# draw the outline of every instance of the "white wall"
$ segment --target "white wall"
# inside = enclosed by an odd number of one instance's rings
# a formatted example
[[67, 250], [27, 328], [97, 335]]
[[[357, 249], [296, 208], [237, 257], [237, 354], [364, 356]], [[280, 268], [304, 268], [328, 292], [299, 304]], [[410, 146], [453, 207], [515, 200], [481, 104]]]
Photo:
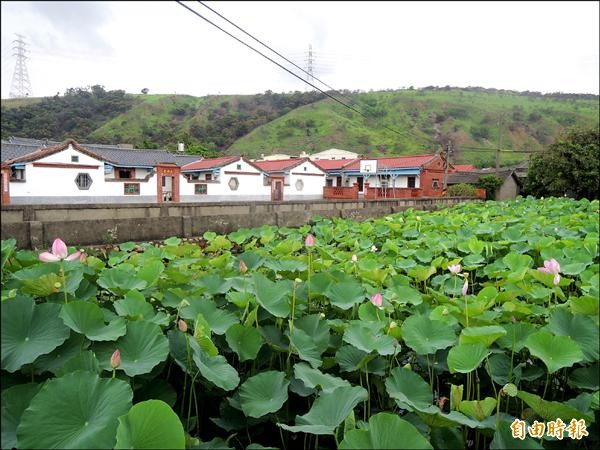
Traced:
[[[325, 173], [309, 161], [306, 161], [298, 166], [291, 169], [289, 175], [286, 175], [284, 191], [284, 200], [289, 199], [297, 199], [305, 197], [310, 198], [322, 198], [323, 194], [323, 188], [325, 185]], [[302, 190], [298, 190], [296, 184], [298, 180], [301, 180], [303, 185]]]
[[[180, 178], [180, 198], [182, 202], [194, 201], [249, 200], [270, 200], [271, 190], [270, 185], [264, 186], [263, 177], [263, 173], [240, 158], [240, 159], [220, 168], [219, 174], [214, 181], [204, 182], [207, 187], [207, 195], [195, 194], [195, 184], [202, 183], [202, 181], [196, 180], [190, 182], [182, 175]], [[237, 178], [239, 185], [235, 191], [230, 188], [229, 183], [232, 178]]]
[[[390, 179], [389, 182], [388, 187], [404, 188], [408, 187], [408, 179], [409, 175], [400, 175], [394, 181]], [[368, 178], [363, 176], [363, 185], [368, 182], [370, 187], [381, 187], [380, 181], [384, 181], [384, 178], [381, 179], [377, 176], [372, 175]], [[356, 183], [359, 176], [353, 176], [346, 176], [347, 181], [344, 185], [343, 183], [342, 186], [349, 187]], [[415, 188], [420, 188], [420, 177], [415, 175]], [[327, 178], [334, 180], [332, 186], [337, 186], [337, 176], [329, 176]]]
[[[152, 168], [135, 168], [135, 176], [134, 178], [138, 180], [145, 179], [147, 175], [153, 172], [155, 170]], [[116, 167], [109, 173], [105, 173], [105, 179], [109, 180], [112, 179], [116, 179], [116, 173], [119, 169], [120, 168]], [[125, 170], [125, 168], [122, 169]]]
[[[70, 145], [67, 149], [32, 162], [25, 164], [25, 182], [11, 182], [10, 187], [11, 200], [13, 197], [19, 204], [19, 198], [62, 198], [66, 201], [70, 198], [80, 198], [83, 202], [85, 197], [93, 198], [106, 197], [127, 197], [126, 201], [141, 201], [140, 197], [146, 197], [150, 196], [156, 199], [157, 192], [156, 181], [156, 176], [151, 177], [147, 182], [140, 182], [140, 195], [124, 195], [124, 182], [106, 181], [104, 173], [104, 162], [91, 157], [74, 149]], [[88, 190], [79, 189], [75, 182], [76, 177], [81, 173], [87, 173], [93, 180]], [[87, 168], [75, 167], [71, 168], [49, 167], [35, 167], [35, 163], [54, 163], [74, 165], [90, 165], [99, 166], [96, 168]], [[71, 155], [77, 155], [79, 158], [78, 162], [71, 162]]]
[[312, 160], [323, 160], [332, 159], [336, 160], [347, 159], [349, 160], [358, 158], [358, 155], [357, 153], [345, 150], [332, 148], [332, 149], [325, 150], [308, 156]]

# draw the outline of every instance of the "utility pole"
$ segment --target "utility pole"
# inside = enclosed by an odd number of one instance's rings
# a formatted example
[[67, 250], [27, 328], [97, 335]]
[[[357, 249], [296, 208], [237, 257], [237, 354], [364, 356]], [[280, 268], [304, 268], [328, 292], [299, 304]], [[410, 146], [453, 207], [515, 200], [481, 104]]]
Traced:
[[452, 141], [450, 140], [449, 139], [446, 145], [446, 154], [445, 169], [444, 173], [443, 190], [445, 191], [447, 188], [447, 179], [449, 164], [449, 160], [451, 151]]
[[502, 116], [501, 114], [498, 120], [498, 146], [496, 151], [495, 164], [495, 171], [496, 175], [498, 175], [500, 170], [500, 154], [501, 148], [502, 130], [501, 126], [502, 120]]
[[9, 95], [10, 98], [22, 98], [31, 96], [31, 87], [26, 64], [27, 57], [26, 54], [26, 44], [24, 40], [24, 36], [16, 33], [17, 39], [13, 41], [14, 46], [13, 49], [16, 52], [12, 55], [17, 57], [16, 63]]
[[314, 57], [312, 49], [312, 44], [309, 44], [309, 47], [307, 59], [305, 60], [307, 63], [307, 81], [311, 83], [312, 84], [314, 84], [314, 76], [313, 72], [314, 68]]

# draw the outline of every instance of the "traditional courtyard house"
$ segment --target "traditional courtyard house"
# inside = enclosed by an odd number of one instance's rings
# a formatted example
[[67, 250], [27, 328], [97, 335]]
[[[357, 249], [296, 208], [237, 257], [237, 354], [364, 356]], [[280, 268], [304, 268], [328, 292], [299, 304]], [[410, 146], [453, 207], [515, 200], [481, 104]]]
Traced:
[[[363, 194], [367, 199], [442, 196], [445, 170], [445, 159], [437, 154], [365, 159], [356, 159], [344, 164], [340, 161], [333, 162], [315, 161], [319, 166], [328, 173], [326, 186], [339, 186], [349, 189], [354, 189], [356, 184], [359, 194]], [[336, 198], [338, 194], [346, 196], [347, 192], [342, 193], [337, 190], [328, 190], [335, 195], [327, 198]]]
[[[2, 142], [3, 204], [12, 203], [18, 204], [83, 203], [117, 203], [178, 201], [177, 183], [179, 179], [179, 166], [199, 158], [172, 154], [159, 150], [135, 150], [95, 144], [81, 145], [71, 139], [61, 143], [18, 138]], [[7, 187], [5, 182], [6, 178], [10, 179]]]
[[519, 194], [523, 184], [514, 169], [510, 168], [506, 169], [502, 169], [497, 172], [493, 169], [485, 169], [468, 172], [464, 172], [456, 171], [448, 175], [447, 185], [450, 186], [462, 183], [476, 185], [480, 177], [487, 175], [496, 175], [502, 180], [502, 184], [495, 193], [494, 200], [500, 201], [501, 200], [514, 199]]
[[309, 155], [309, 158], [314, 161], [319, 160], [350, 160], [357, 159], [360, 155], [357, 153], [341, 149], [332, 148], [327, 150], [326, 150]]
[[182, 201], [190, 202], [199, 201], [242, 201], [271, 200], [271, 186], [264, 183], [264, 172], [255, 164], [240, 156], [226, 156], [222, 157], [205, 159], [184, 165], [181, 169], [180, 191]]
[[255, 165], [261, 169], [266, 174], [265, 183], [272, 187], [272, 199], [275, 201], [288, 200], [298, 200], [319, 199], [323, 198], [323, 189], [326, 175], [324, 171], [308, 158], [297, 158], [277, 161], [256, 161]]

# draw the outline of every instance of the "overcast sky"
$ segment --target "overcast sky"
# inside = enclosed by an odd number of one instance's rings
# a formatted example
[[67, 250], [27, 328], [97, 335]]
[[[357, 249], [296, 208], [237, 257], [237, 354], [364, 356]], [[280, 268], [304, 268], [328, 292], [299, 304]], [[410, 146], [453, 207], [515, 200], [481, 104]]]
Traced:
[[[273, 2], [223, 2], [207, 1], [207, 5], [305, 68], [309, 44], [314, 51], [314, 75], [337, 89], [365, 90], [395, 89], [411, 86], [477, 86], [525, 91], [599, 93], [599, 2]], [[68, 88], [101, 84], [107, 89], [122, 89], [134, 94], [147, 87], [151, 93], [203, 95], [212, 94], [252, 94], [266, 91], [283, 92], [307, 89], [305, 84], [234, 40], [174, 2], [31, 2], [1, 1], [2, 98], [8, 98], [15, 64], [12, 49], [15, 33], [24, 34], [30, 51], [27, 63], [33, 96], [47, 96], [62, 93]], [[192, 8], [230, 31], [235, 30], [197, 2], [185, 2]], [[261, 47], [244, 36], [254, 47]]]

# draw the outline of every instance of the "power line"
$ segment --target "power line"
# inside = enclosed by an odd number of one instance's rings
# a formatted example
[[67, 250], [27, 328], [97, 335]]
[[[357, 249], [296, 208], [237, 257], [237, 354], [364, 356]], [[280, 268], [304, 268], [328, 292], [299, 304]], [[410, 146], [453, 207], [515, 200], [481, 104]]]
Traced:
[[460, 145], [458, 149], [465, 150], [472, 150], [487, 151], [491, 151], [495, 152], [497, 151], [511, 153], [538, 153], [542, 150], [535, 150], [501, 149], [496, 148], [476, 147], [464, 146]]
[[[355, 108], [343, 102], [322, 89], [306, 80], [253, 47], [235, 36], [222, 28], [199, 13], [184, 4], [180, 1], [176, 0], [176, 2], [194, 14], [237, 41], [275, 64], [284, 70], [338, 103], [358, 114], [366, 119], [370, 119], [370, 118]], [[216, 12], [215, 13], [237, 28], [281, 57], [291, 63], [290, 61], [271, 48], [236, 25]], [[399, 135], [402, 135], [402, 133], [385, 125], [381, 124], [381, 127]], [[215, 11], [205, 5], [199, 0], [197, 1], [209, 9], [214, 12]], [[306, 73], [305, 69], [299, 69]], [[329, 87], [326, 83], [320, 82], [323, 84]], [[296, 64], [292, 63], [294, 66], [298, 67]], [[333, 91], [337, 92], [334, 88]]]
[[[313, 75], [312, 70], [306, 70], [301, 67], [268, 45], [225, 17], [215, 10], [204, 3], [200, 0], [197, 0], [200, 4], [230, 24], [249, 37], [274, 53], [284, 60], [303, 72], [310, 77], [309, 80], [313, 82], [315, 80], [322, 84], [338, 95], [350, 101], [354, 101], [353, 100], [345, 96], [340, 92], [334, 88]], [[312, 45], [309, 50], [312, 54]], [[303, 52], [303, 57], [305, 54]]]

